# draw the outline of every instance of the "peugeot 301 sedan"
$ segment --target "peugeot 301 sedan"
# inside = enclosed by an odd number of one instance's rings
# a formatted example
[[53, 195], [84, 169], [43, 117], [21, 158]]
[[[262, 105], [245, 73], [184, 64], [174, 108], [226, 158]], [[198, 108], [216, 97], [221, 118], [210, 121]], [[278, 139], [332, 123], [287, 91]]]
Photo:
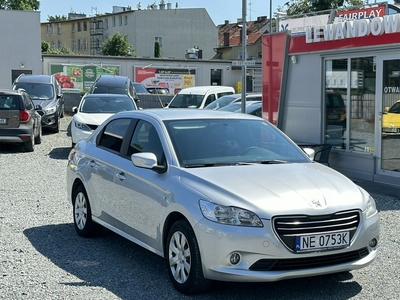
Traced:
[[87, 237], [99, 234], [103, 226], [165, 258], [167, 269], [173, 285], [180, 292], [187, 294], [205, 291], [213, 281], [250, 282], [264, 282], [349, 271], [366, 267], [376, 258], [379, 238], [379, 217], [374, 200], [367, 192], [337, 171], [311, 160], [312, 152], [308, 155], [272, 124], [260, 118], [246, 114], [208, 110], [176, 109], [152, 109], [117, 113], [110, 117], [87, 138], [78, 142], [69, 154], [67, 168], [67, 192], [73, 208], [73, 219], [76, 231], [80, 236]]

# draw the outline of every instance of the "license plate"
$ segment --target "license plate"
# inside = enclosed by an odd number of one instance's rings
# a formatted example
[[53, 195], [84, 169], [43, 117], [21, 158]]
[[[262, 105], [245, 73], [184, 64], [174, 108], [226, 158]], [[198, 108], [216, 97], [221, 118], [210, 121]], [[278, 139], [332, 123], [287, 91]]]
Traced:
[[296, 236], [295, 242], [296, 244], [296, 252], [304, 252], [319, 251], [335, 249], [348, 247], [350, 243], [350, 236], [348, 231], [344, 232], [341, 232], [325, 234], [316, 235], [312, 235]]
[[1, 118], [0, 119], [0, 124], [7, 124], [7, 119]]

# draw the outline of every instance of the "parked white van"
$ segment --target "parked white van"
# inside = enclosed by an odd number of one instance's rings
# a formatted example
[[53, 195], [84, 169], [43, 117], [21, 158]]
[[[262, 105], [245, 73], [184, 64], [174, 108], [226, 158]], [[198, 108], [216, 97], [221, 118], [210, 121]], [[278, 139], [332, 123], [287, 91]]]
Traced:
[[166, 107], [169, 108], [197, 108], [202, 109], [206, 106], [211, 103], [218, 98], [227, 95], [235, 93], [234, 88], [227, 86], [199, 86], [195, 87], [191, 87], [183, 89], [179, 93], [174, 96]]

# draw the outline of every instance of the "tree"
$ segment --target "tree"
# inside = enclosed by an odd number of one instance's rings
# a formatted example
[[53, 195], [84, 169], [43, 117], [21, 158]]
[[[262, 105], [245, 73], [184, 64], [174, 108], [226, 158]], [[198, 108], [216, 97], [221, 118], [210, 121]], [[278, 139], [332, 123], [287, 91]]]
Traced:
[[[337, 9], [346, 6], [359, 6], [363, 5], [363, 0], [291, 0], [285, 4], [289, 8], [285, 11], [288, 16], [292, 16], [305, 14], [315, 12], [333, 9]], [[278, 10], [279, 11], [283, 10], [281, 6]]]
[[20, 10], [35, 11], [39, 9], [40, 4], [38, 0], [0, 0], [0, 9], [15, 10]]
[[67, 16], [63, 15], [62, 16], [60, 15], [56, 15], [54, 16], [48, 16], [48, 21], [51, 22], [56, 22], [63, 21], [67, 20]]
[[46, 53], [48, 52], [50, 48], [50, 44], [48, 42], [44, 41], [42, 41], [41, 44], [41, 51], [42, 53]]
[[155, 41], [154, 50], [154, 57], [156, 58], [160, 58], [161, 56], [161, 47], [159, 42], [157, 41]]
[[101, 53], [104, 55], [117, 56], [136, 56], [136, 55], [133, 48], [128, 42], [128, 37], [127, 35], [123, 36], [118, 32], [116, 32], [109, 38], [104, 42], [101, 49]]

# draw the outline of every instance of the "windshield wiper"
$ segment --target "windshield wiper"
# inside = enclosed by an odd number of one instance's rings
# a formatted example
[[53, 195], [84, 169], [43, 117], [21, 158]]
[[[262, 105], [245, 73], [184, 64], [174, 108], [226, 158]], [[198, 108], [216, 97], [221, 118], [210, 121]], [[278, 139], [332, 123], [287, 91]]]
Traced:
[[261, 164], [276, 164], [287, 163], [287, 161], [281, 160], [265, 160], [263, 161], [258, 162]]

